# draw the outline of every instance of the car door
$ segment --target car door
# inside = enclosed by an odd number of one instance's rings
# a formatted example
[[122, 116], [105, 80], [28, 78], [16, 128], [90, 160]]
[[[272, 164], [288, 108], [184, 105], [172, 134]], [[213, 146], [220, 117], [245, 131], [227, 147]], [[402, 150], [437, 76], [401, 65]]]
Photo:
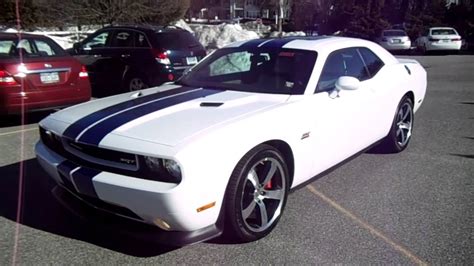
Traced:
[[108, 30], [103, 30], [99, 31], [87, 38], [81, 43], [76, 51], [75, 57], [83, 64], [85, 65], [88, 71], [91, 84], [94, 91], [102, 90], [107, 87], [110, 82], [108, 73], [111, 62], [110, 44], [113, 31], [112, 29]]
[[110, 59], [111, 63], [109, 67], [108, 73], [108, 77], [110, 86], [113, 90], [117, 92], [121, 90], [124, 84], [123, 84], [125, 77], [126, 72], [130, 69], [134, 59], [137, 56], [133, 53], [135, 52], [134, 45], [135, 31], [128, 29], [116, 29], [112, 38], [111, 44], [110, 55]]
[[[333, 166], [369, 146], [376, 141], [378, 133], [374, 130], [376, 119], [374, 108], [377, 104], [377, 99], [373, 89], [374, 83], [357, 48], [347, 48], [335, 51], [328, 56], [320, 76], [316, 90], [311, 100], [315, 110], [311, 134], [311, 143], [314, 154], [313, 173], [317, 174]], [[340, 76], [353, 76], [361, 81], [358, 90], [343, 90], [339, 91], [335, 89], [335, 83]]]

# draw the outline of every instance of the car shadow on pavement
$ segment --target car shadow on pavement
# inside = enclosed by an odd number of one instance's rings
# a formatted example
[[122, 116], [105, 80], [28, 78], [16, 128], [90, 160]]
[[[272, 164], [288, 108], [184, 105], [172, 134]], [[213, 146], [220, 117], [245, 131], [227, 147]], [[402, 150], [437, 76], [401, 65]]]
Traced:
[[[132, 256], [141, 257], [148, 257], [157, 256], [171, 251], [178, 248], [162, 245], [142, 236], [138, 237], [119, 231], [113, 229], [121, 226], [120, 221], [113, 221], [113, 228], [108, 228], [107, 224], [96, 224], [82, 219], [72, 214], [57, 201], [51, 192], [55, 185], [49, 176], [42, 169], [36, 159], [31, 159], [22, 162], [0, 167], [0, 216], [15, 222], [17, 219], [18, 193], [20, 186], [20, 181], [22, 179], [21, 186], [22, 194], [20, 198], [21, 208], [19, 223], [26, 226], [65, 237], [75, 239]], [[23, 178], [20, 179], [20, 166], [23, 170]]]

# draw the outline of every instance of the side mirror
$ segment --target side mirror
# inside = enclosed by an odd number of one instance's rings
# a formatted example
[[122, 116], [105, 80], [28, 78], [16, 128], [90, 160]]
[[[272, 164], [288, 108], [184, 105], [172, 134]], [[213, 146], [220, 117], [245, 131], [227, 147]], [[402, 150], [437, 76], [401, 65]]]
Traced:
[[335, 86], [337, 91], [344, 90], [356, 90], [358, 89], [360, 85], [360, 81], [356, 78], [348, 76], [342, 76], [337, 79]]

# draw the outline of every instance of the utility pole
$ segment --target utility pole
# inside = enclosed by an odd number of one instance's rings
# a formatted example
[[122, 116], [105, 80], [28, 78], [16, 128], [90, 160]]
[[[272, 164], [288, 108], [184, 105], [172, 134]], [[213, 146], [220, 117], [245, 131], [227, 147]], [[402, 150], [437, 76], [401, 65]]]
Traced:
[[278, 4], [279, 9], [278, 22], [278, 33], [279, 37], [282, 37], [282, 25], [284, 13], [283, 7], [284, 5], [284, 0], [278, 0], [279, 2], [279, 6]]
[[235, 16], [236, 0], [232, 0], [228, 1], [230, 2], [230, 18], [232, 21], [235, 17]]

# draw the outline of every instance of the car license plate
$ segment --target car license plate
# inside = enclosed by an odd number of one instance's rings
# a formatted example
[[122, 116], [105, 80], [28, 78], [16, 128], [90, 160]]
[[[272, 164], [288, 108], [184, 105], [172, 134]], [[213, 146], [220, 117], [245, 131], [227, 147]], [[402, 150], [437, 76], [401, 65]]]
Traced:
[[59, 76], [58, 72], [52, 72], [48, 73], [40, 73], [40, 79], [42, 83], [54, 83], [59, 82]]
[[450, 39], [444, 39], [441, 41], [446, 42], [450, 42]]
[[198, 60], [197, 61], [197, 57], [188, 57], [187, 56], [186, 61], [188, 65], [192, 65], [197, 64]]
[[401, 40], [399, 39], [393, 39], [393, 43], [401, 43]]

